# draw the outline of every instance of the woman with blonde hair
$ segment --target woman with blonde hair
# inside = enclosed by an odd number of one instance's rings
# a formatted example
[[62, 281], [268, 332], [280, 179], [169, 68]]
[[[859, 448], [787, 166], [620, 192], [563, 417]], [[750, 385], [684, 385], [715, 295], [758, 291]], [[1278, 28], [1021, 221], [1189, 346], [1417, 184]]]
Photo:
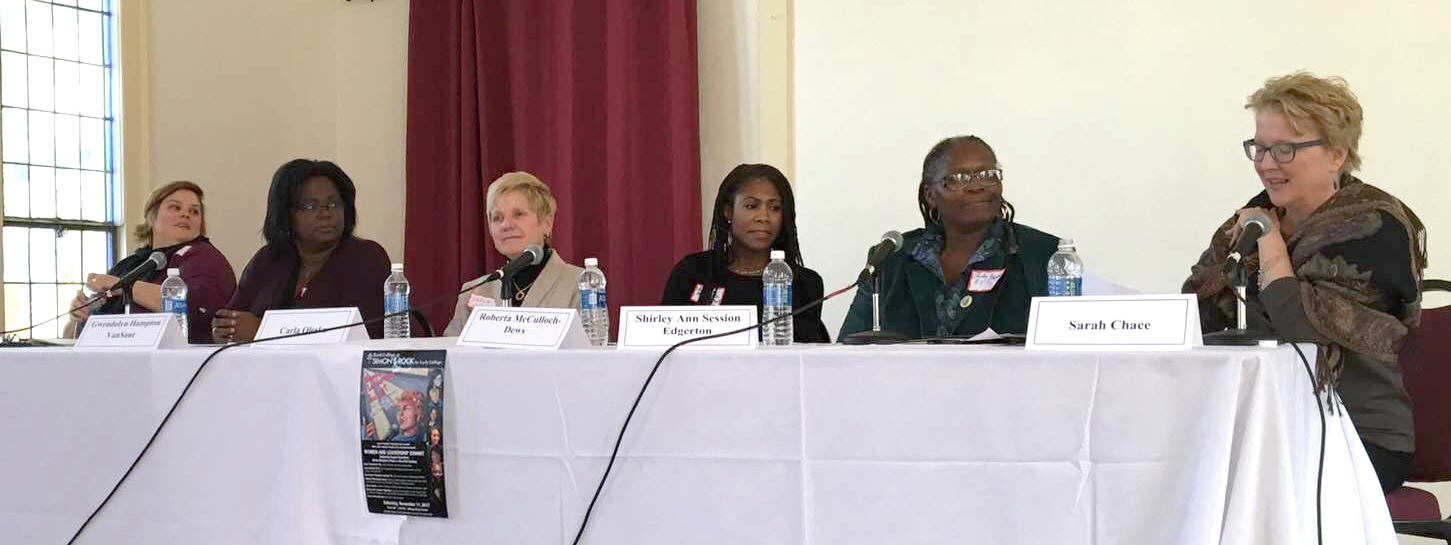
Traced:
[[1319, 386], [1335, 388], [1359, 434], [1384, 490], [1396, 489], [1410, 473], [1414, 447], [1411, 407], [1398, 358], [1399, 347], [1420, 316], [1420, 285], [1425, 264], [1424, 227], [1415, 214], [1396, 197], [1351, 175], [1362, 164], [1357, 145], [1362, 129], [1362, 108], [1344, 80], [1298, 73], [1271, 79], [1249, 98], [1245, 108], [1254, 111], [1255, 136], [1241, 144], [1264, 189], [1218, 228], [1184, 286], [1185, 293], [1197, 293], [1204, 332], [1224, 329], [1235, 320], [1235, 299], [1223, 267], [1238, 237], [1240, 220], [1254, 213], [1269, 224], [1242, 263], [1248, 275], [1247, 319], [1252, 329], [1271, 332], [1280, 339], [1319, 344]]
[[484, 282], [485, 276], [464, 283], [460, 291], [469, 290], [459, 296], [454, 315], [445, 331], [445, 336], [459, 336], [472, 309], [478, 306], [512, 306], [556, 308], [579, 308], [578, 280], [583, 269], [567, 262], [550, 245], [557, 203], [549, 187], [531, 173], [519, 171], [504, 174], [490, 184], [486, 196], [487, 225], [495, 250], [511, 260], [521, 256], [529, 245], [540, 245], [546, 254], [540, 263], [526, 267], [510, 277]]
[[[162, 308], [160, 284], [167, 276], [166, 268], [177, 268], [188, 289], [188, 308], [189, 340], [196, 343], [206, 343], [212, 338], [207, 327], [216, 309], [223, 306], [232, 295], [236, 285], [236, 277], [228, 261], [209, 241], [206, 235], [202, 188], [190, 181], [173, 181], [154, 190], [145, 203], [145, 222], [137, 225], [134, 233], [135, 239], [141, 246], [131, 255], [119, 261], [106, 274], [92, 273], [86, 276], [86, 285], [94, 291], [111, 290], [120, 276], [140, 265], [154, 252], [161, 252], [167, 256], [167, 267], [155, 271], [132, 284], [132, 310], [139, 312], [160, 312]], [[81, 307], [72, 313], [72, 322], [66, 326], [66, 333], [71, 336], [92, 312], [91, 307]], [[113, 296], [94, 312], [98, 314], [118, 314], [126, 311], [119, 296]], [[81, 291], [72, 302], [72, 308], [83, 305], [87, 299]]]

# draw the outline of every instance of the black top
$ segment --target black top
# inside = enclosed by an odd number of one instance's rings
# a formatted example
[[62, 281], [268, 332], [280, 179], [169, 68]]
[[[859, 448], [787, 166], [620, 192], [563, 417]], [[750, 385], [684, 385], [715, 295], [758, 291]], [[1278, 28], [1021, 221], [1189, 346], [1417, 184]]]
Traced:
[[[679, 261], [672, 271], [661, 298], [661, 305], [752, 305], [758, 308], [758, 320], [761, 319], [763, 282], [760, 275], [748, 276], [731, 272], [713, 250], [686, 256]], [[824, 282], [818, 273], [802, 266], [790, 265], [793, 273], [792, 298], [793, 310], [824, 297]], [[831, 342], [828, 332], [821, 319], [821, 307], [819, 305], [793, 318], [794, 342]]]
[[[501, 279], [501, 287], [500, 298], [510, 302], [510, 306], [521, 306], [523, 295], [526, 294], [540, 274], [552, 255], [552, 249], [546, 245], [542, 259], [536, 264], [532, 264], [516, 271], [512, 276], [507, 276]], [[518, 294], [522, 290], [523, 294]]]

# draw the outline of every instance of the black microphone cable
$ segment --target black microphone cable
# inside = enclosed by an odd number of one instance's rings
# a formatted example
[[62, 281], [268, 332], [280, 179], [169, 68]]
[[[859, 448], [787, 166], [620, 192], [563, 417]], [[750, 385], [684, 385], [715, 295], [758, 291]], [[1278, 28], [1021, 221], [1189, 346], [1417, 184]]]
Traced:
[[[1287, 342], [1296, 352], [1311, 383], [1312, 389], [1312, 395], [1316, 401], [1320, 424], [1320, 436], [1318, 460], [1316, 475], [1316, 499], [1315, 503], [1316, 519], [1317, 543], [1323, 545], [1323, 517], [1322, 504], [1324, 465], [1326, 444], [1327, 424], [1325, 414], [1326, 410], [1320, 396], [1320, 388], [1306, 356], [1296, 342]], [[1273, 324], [1267, 312], [1260, 308], [1260, 313], [1273, 334]], [[1249, 309], [1249, 302], [1239, 295], [1237, 291], [1231, 288], [1230, 292]], [[1334, 396], [1334, 390], [1332, 385], [1327, 385], [1326, 390], [1327, 397]]]
[[411, 313], [445, 302], [450, 301], [482, 284], [473, 284], [446, 298], [441, 297], [423, 304], [411, 306], [404, 310], [362, 321], [323, 329], [226, 344], [211, 352], [197, 368], [155, 430], [130, 465], [103, 500], [91, 513], [76, 531], [67, 543], [74, 544], [92, 521], [111, 500], [152, 446], [157, 438], [203, 371], [216, 356], [231, 348], [269, 341], [293, 338], [367, 325], [398, 316], [407, 316]]
[[725, 332], [687, 339], [670, 346], [658, 358], [642, 385], [620, 429], [604, 472], [585, 512], [576, 535], [573, 540], [573, 545], [579, 544], [590, 520], [593, 511], [615, 463], [625, 434], [647, 390], [667, 356], [680, 347], [691, 343], [725, 337], [758, 329], [782, 319], [794, 317], [820, 305], [829, 300], [856, 287], [858, 283], [854, 282], [848, 286], [828, 294], [821, 298], [805, 305], [788, 314], [781, 315], [754, 325]]

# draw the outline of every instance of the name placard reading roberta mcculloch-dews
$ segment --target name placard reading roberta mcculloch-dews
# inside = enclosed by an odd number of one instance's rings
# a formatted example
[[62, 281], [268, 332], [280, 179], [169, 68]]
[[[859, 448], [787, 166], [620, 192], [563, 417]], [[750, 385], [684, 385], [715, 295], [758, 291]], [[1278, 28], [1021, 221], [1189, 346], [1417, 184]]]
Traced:
[[422, 350], [418, 351], [367, 351], [363, 352], [360, 394], [361, 422], [361, 458], [365, 495], [369, 511], [373, 513], [439, 517], [448, 517], [445, 489], [443, 420], [445, 387], [444, 372], [446, 350]]

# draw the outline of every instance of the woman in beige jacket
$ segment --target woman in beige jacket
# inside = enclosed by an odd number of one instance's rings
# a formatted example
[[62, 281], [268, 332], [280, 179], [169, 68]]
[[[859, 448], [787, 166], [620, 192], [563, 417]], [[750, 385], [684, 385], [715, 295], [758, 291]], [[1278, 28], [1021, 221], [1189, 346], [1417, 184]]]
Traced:
[[453, 317], [445, 331], [445, 336], [459, 336], [473, 308], [479, 306], [497, 306], [563, 308], [578, 308], [579, 300], [578, 281], [583, 269], [567, 262], [548, 245], [553, 227], [557, 203], [548, 186], [528, 172], [511, 172], [503, 175], [490, 184], [486, 198], [487, 224], [495, 249], [511, 260], [520, 256], [529, 245], [536, 244], [545, 247], [545, 257], [541, 263], [523, 268], [511, 277], [484, 283], [482, 276], [465, 283], [460, 289], [468, 291], [460, 295]]

